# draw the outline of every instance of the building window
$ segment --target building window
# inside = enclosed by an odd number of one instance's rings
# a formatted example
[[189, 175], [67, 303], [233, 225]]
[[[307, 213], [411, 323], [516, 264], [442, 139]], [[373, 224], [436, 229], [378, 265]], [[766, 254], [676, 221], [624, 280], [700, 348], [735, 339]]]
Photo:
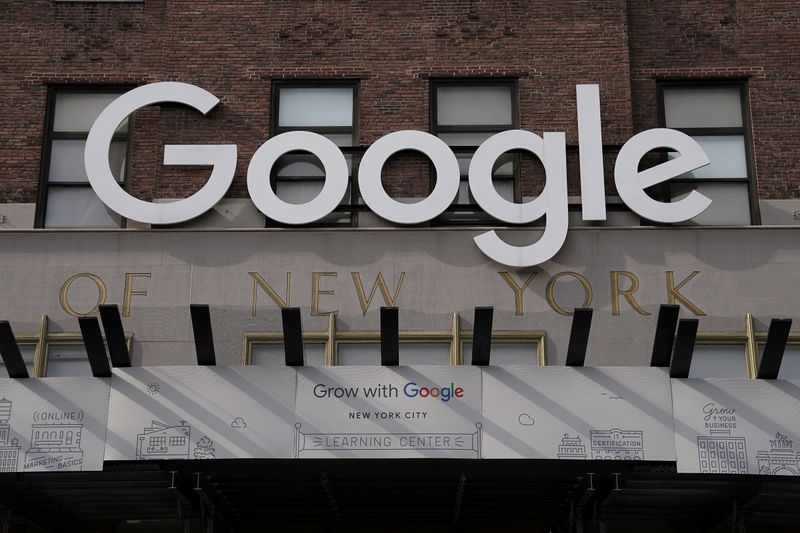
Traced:
[[[84, 164], [84, 149], [89, 130], [102, 110], [124, 91], [76, 89], [52, 89], [49, 94], [47, 130], [37, 208], [36, 222], [38, 227], [55, 228], [113, 228], [122, 226], [123, 221], [121, 217], [106, 207], [95, 194], [88, 181]], [[118, 128], [112, 140], [108, 157], [112, 173], [120, 184], [124, 184], [129, 149], [130, 121], [126, 119]]]
[[[457, 197], [451, 207], [439, 218], [438, 222], [448, 224], [468, 224], [496, 222], [493, 218], [482, 211], [470, 194], [468, 182], [468, 171], [472, 156], [480, 144], [492, 135], [506, 130], [518, 128], [517, 97], [516, 82], [508, 80], [441, 80], [431, 82], [431, 131], [451, 147], [458, 158], [461, 180]], [[493, 175], [494, 184], [500, 195], [510, 201], [520, 202], [522, 198], [519, 175], [518, 155], [509, 152], [497, 160]]]
[[743, 344], [738, 345], [722, 344], [696, 344], [693, 352], [689, 375], [690, 378], [747, 378], [747, 372], [745, 348]]
[[[323, 82], [275, 82], [273, 88], [271, 136], [295, 130], [309, 131], [323, 135], [335, 143], [343, 152], [348, 165], [350, 184], [340, 205], [330, 214], [314, 224], [322, 226], [339, 225], [348, 226], [357, 224], [353, 212], [358, 194], [353, 184], [353, 155], [357, 141], [357, 104], [358, 84], [353, 81], [327, 81]], [[297, 204], [308, 202], [317, 196], [323, 187], [325, 175], [321, 162], [310, 153], [297, 151], [286, 155], [279, 159], [273, 167], [270, 179], [274, 191], [285, 202]], [[268, 220], [267, 225], [279, 225], [273, 221]]]
[[83, 344], [69, 344], [56, 343], [47, 345], [46, 354], [47, 359], [46, 370], [46, 376], [50, 377], [85, 376], [92, 376], [91, 368], [85, 348]]
[[[800, 379], [800, 333], [791, 332], [782, 359], [778, 375], [778, 379]], [[761, 356], [762, 358], [767, 335], [765, 332], [757, 334], [759, 365]]]
[[[331, 315], [327, 331], [312, 331], [303, 333], [305, 366], [380, 366], [380, 331], [337, 331], [335, 317]], [[461, 331], [458, 325], [459, 319], [456, 313], [451, 330], [441, 331], [399, 331], [399, 365], [459, 365], [471, 363], [472, 331]], [[513, 331], [497, 330], [492, 333], [491, 365], [527, 364], [545, 366], [545, 333], [541, 331]], [[242, 364], [278, 367], [286, 366], [281, 332], [245, 332]]]
[[[490, 356], [490, 366], [519, 365], [545, 366], [544, 355], [544, 336], [533, 334], [527, 336], [520, 332], [508, 332], [512, 334], [505, 338], [500, 334], [493, 334]], [[472, 337], [462, 343], [463, 362], [468, 365], [472, 363]]]
[[689, 135], [701, 145], [711, 161], [709, 165], [670, 180], [667, 185], [669, 198], [679, 200], [695, 189], [712, 200], [712, 204], [702, 213], [693, 219], [681, 224], [694, 225], [747, 225], [760, 223], [759, 218], [751, 149], [750, 129], [748, 121], [746, 83], [670, 83], [659, 84], [662, 122], [665, 127], [681, 131]]
[[170, 437], [169, 438], [169, 446], [184, 446], [186, 442], [186, 437], [180, 436], [172, 436]]
[[[451, 343], [449, 339], [445, 338], [446, 333], [439, 339], [423, 340], [420, 336], [404, 335], [408, 340], [401, 338], [399, 346], [399, 362], [400, 366], [421, 365], [433, 365], [446, 366], [450, 364]], [[336, 364], [340, 366], [350, 366], [354, 365], [369, 366], [379, 366], [381, 361], [380, 335], [378, 331], [376, 340], [363, 341], [337, 342], [336, 359]]]
[[[278, 340], [260, 341], [255, 341], [250, 344], [248, 349], [249, 355], [249, 361], [245, 364], [273, 367], [285, 367], [285, 362], [284, 345], [282, 339]], [[325, 341], [310, 342], [304, 338], [304, 366], [323, 366], [325, 363]]]
[[149, 438], [150, 446], [154, 447], [155, 446], [162, 446], [166, 445], [166, 437], [153, 437]]
[[[42, 375], [48, 377], [70, 377], [89, 376], [93, 375], [86, 350], [80, 333], [54, 333], [48, 335], [44, 350], [44, 358]], [[127, 346], [130, 354], [133, 337], [132, 333], [125, 332]], [[106, 345], [106, 353], [108, 357], [108, 349]], [[109, 359], [109, 367], [112, 364]]]
[[749, 342], [747, 330], [740, 332], [698, 332], [692, 356], [689, 374], [688, 378], [739, 378], [744, 379], [755, 376], [748, 362], [748, 346]]

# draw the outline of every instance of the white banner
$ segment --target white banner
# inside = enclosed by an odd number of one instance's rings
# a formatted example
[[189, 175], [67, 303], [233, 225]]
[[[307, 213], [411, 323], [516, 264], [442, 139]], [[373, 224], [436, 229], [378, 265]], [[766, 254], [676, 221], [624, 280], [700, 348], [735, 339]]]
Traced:
[[102, 470], [109, 397], [109, 379], [66, 377], [62, 378], [23, 379], [0, 379], [0, 472], [63, 471]]
[[508, 366], [484, 368], [483, 376], [483, 458], [500, 458], [636, 460], [675, 461], [675, 452], [672, 440], [672, 419], [669, 380], [666, 370], [646, 367], [618, 367], [592, 368]]
[[672, 385], [675, 438], [678, 472], [726, 474], [800, 475], [800, 381], [790, 380], [691, 379], [673, 379]]
[[105, 453], [106, 460], [208, 459], [235, 458], [291, 458], [294, 430], [295, 371], [289, 368], [270, 368], [254, 366], [218, 366], [214, 367], [166, 366], [156, 367], [113, 369], [109, 407], [109, 427]]
[[418, 457], [479, 458], [481, 454], [481, 376], [478, 368], [418, 366], [414, 367], [347, 367], [333, 368], [307, 367], [298, 369], [296, 415], [295, 458], [401, 458]]

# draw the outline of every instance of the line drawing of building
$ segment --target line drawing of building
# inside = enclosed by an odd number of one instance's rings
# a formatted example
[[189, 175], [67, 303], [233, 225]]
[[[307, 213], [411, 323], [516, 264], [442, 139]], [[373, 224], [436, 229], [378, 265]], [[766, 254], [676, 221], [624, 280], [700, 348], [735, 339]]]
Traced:
[[16, 438], [12, 439], [10, 435], [10, 419], [13, 402], [3, 397], [0, 401], [0, 472], [17, 472], [17, 467], [20, 447]]
[[53, 423], [49, 424], [32, 424], [31, 429], [31, 446], [25, 454], [24, 470], [82, 470], [83, 456], [83, 451], [80, 446], [83, 424], [66, 424]]
[[567, 433], [565, 432], [558, 447], [558, 453], [557, 455], [559, 459], [586, 459], [587, 457], [586, 448], [579, 435], [572, 437]]
[[788, 437], [777, 431], [774, 439], [769, 440], [771, 449], [767, 451], [766, 450], [758, 451], [756, 456], [758, 464], [758, 473], [766, 475], [792, 475], [796, 476], [800, 475], [800, 451], [793, 450], [793, 441], [788, 439]]
[[140, 460], [173, 459], [188, 459], [190, 454], [190, 436], [191, 428], [185, 420], [181, 420], [179, 425], [169, 425], [152, 419], [150, 426], [143, 429], [143, 433], [137, 435], [135, 459]]
[[619, 428], [613, 428], [608, 430], [590, 430], [591, 448], [592, 459], [615, 460], [644, 460], [643, 431], [637, 430], [623, 430]]
[[746, 441], [744, 437], [734, 437], [730, 435], [730, 430], [710, 430], [710, 436], [701, 435], [697, 437], [698, 455], [701, 473], [747, 474], [748, 470], [746, 446]]

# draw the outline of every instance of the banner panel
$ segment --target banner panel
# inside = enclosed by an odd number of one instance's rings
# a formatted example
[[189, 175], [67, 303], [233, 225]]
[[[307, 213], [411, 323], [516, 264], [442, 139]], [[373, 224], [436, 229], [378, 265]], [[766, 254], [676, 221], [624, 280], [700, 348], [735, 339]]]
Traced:
[[24, 379], [0, 379], [0, 472], [65, 471], [99, 471], [103, 469], [103, 461], [109, 398], [109, 379], [73, 377], [58, 378]]
[[800, 475], [800, 446], [794, 443], [800, 441], [800, 380], [684, 379], [672, 379], [672, 386], [675, 438], [678, 472], [693, 473], [730, 474]]
[[288, 368], [270, 368], [253, 366], [197, 367], [187, 366], [113, 369], [109, 407], [109, 429], [105, 452], [105, 460], [211, 459], [234, 458], [291, 458], [294, 432], [295, 371]]
[[614, 367], [596, 368], [506, 366], [483, 369], [483, 407], [484, 437], [483, 458], [642, 460], [675, 461], [675, 452], [672, 440], [672, 421], [669, 378], [664, 369], [644, 367]]
[[296, 415], [297, 419], [294, 457], [301, 458], [417, 458], [421, 457], [476, 458], [481, 457], [481, 376], [478, 368], [462, 367], [415, 366], [411, 367], [380, 367], [298, 368]]

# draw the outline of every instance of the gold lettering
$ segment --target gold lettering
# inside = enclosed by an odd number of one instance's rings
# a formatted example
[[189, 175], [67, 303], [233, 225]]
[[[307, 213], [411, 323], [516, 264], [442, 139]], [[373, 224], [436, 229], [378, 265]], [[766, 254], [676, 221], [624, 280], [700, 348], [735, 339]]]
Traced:
[[562, 277], [566, 276], [575, 277], [584, 289], [585, 298], [581, 308], [588, 308], [592, 302], [593, 296], [592, 288], [588, 280], [582, 275], [576, 272], [566, 271], [554, 275], [549, 281], [546, 287], [546, 299], [551, 308], [558, 313], [565, 316], [570, 316], [574, 313], [565, 309], [556, 302], [554, 296], [554, 290], [556, 282]]
[[360, 273], [356, 272], [351, 272], [351, 274], [355, 287], [360, 305], [364, 316], [367, 314], [369, 307], [377, 289], [379, 288], [382, 296], [387, 306], [396, 308], [399, 295], [405, 276], [405, 272], [401, 272], [400, 277], [393, 296], [390, 295], [388, 287], [380, 271], [372, 288], [368, 297], [367, 297], [361, 280]]
[[258, 272], [249, 272], [249, 274], [253, 279], [252, 302], [252, 316], [256, 317], [257, 311], [257, 301], [258, 287], [260, 286], [275, 303], [282, 309], [290, 306], [291, 280], [291, 272], [286, 272], [286, 294], [285, 299], [280, 297], [280, 296]]
[[675, 286], [673, 271], [667, 271], [666, 274], [667, 299], [669, 304], [675, 304], [676, 300], [682, 304], [696, 316], [706, 316], [706, 314], [697, 306], [678, 291], [697, 275], [701, 272], [697, 271], [694, 271], [679, 284]]
[[[101, 278], [95, 274], [87, 273], [80, 273], [74, 275], [67, 279], [60, 289], [59, 298], [62, 308], [70, 315], [74, 317], [90, 316], [96, 314], [98, 307], [106, 302], [107, 287]], [[69, 290], [72, 284], [79, 278], [87, 278], [94, 282], [98, 290], [98, 300], [94, 307], [87, 312], [83, 313], [78, 312], [69, 304], [68, 297]]]
[[[631, 307], [640, 314], [646, 316], [651, 314], [643, 309], [636, 301], [633, 295], [639, 288], [639, 280], [633, 273], [626, 271], [611, 271], [610, 274], [612, 311], [612, 315], [616, 316], [620, 315], [620, 309], [619, 296], [622, 295]], [[619, 277], [625, 277], [629, 279], [631, 283], [629, 288], [624, 291], [619, 288]]]
[[512, 275], [508, 272], [497, 272], [501, 277], [511, 288], [514, 292], [515, 302], [515, 314], [520, 316], [524, 315], [523, 291], [530, 285], [538, 271], [533, 271], [528, 277], [522, 286], [519, 286]]
[[311, 316], [318, 316], [338, 313], [338, 310], [321, 312], [319, 310], [319, 299], [320, 295], [335, 295], [335, 290], [320, 290], [320, 277], [324, 276], [331, 277], [338, 277], [338, 273], [334, 272], [312, 272], [312, 283], [311, 306]]
[[142, 278], [151, 278], [151, 273], [125, 273], [125, 282], [123, 302], [122, 317], [130, 317], [131, 299], [133, 295], [142, 296], [146, 296], [148, 291], [133, 291], [132, 286], [133, 278], [139, 277]]

